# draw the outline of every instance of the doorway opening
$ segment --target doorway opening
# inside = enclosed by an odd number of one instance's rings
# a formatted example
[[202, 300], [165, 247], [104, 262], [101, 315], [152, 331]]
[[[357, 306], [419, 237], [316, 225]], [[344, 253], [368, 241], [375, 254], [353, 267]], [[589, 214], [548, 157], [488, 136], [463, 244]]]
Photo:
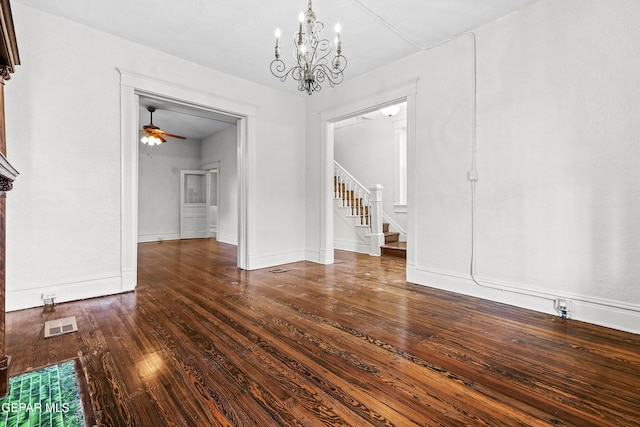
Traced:
[[140, 150], [139, 131], [141, 127], [139, 112], [141, 97], [167, 102], [193, 109], [223, 115], [236, 121], [235, 149], [237, 156], [236, 166], [237, 172], [237, 231], [235, 235], [237, 242], [237, 266], [242, 269], [250, 269], [249, 226], [252, 222], [252, 209], [248, 195], [254, 186], [252, 168], [255, 152], [255, 127], [256, 107], [219, 97], [192, 88], [182, 87], [171, 82], [165, 82], [121, 70], [119, 70], [121, 78], [121, 156], [122, 164], [121, 173], [122, 215], [121, 238], [121, 292], [135, 290], [137, 282], [138, 207], [138, 187], [139, 171], [138, 167]]
[[[406, 205], [407, 193], [407, 102], [403, 101], [385, 107], [335, 122], [334, 127], [334, 180], [347, 190], [338, 189], [334, 203], [334, 247], [337, 249], [373, 255], [394, 256], [401, 258], [406, 257], [407, 213]], [[383, 237], [371, 236], [376, 230], [361, 226], [372, 224], [375, 229], [374, 215], [381, 215], [381, 220]], [[354, 208], [357, 213], [363, 213], [365, 219], [354, 217], [353, 212]], [[378, 197], [376, 206], [372, 200], [372, 190]], [[355, 205], [353, 210], [348, 208], [352, 201]]]
[[[341, 122], [377, 112], [385, 107], [404, 103], [406, 107], [406, 180], [403, 184], [406, 189], [404, 203], [399, 203], [393, 209], [406, 210], [406, 249], [407, 269], [413, 265], [414, 250], [412, 236], [415, 213], [412, 209], [412, 198], [415, 168], [415, 95], [417, 91], [417, 80], [405, 84], [349, 105], [321, 114], [322, 171], [321, 175], [323, 194], [321, 201], [321, 227], [322, 237], [321, 241], [320, 262], [330, 264], [334, 262], [334, 252], [335, 246], [334, 237], [334, 181], [335, 139], [336, 125]], [[398, 165], [402, 166], [399, 160]]]
[[[219, 242], [238, 245], [237, 203], [233, 203], [237, 198], [237, 119], [226, 115], [179, 104], [146, 96], [139, 96], [140, 121], [146, 117], [145, 112], [151, 105], [155, 108], [154, 125], [171, 134], [178, 134], [186, 139], [165, 138], [166, 142], [152, 147], [139, 143], [138, 182], [138, 243], [172, 240], [216, 237]], [[226, 175], [218, 182], [220, 164], [225, 164]], [[223, 212], [221, 224], [218, 213]]]

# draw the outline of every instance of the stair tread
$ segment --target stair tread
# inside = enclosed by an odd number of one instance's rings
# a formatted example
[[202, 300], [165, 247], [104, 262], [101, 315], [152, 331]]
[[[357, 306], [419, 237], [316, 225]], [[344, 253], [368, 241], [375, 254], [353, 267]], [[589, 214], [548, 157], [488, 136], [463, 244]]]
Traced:
[[381, 255], [383, 255], [402, 258], [406, 259], [407, 253], [406, 246], [406, 242], [393, 242], [381, 246]]
[[400, 250], [406, 251], [406, 242], [393, 242], [382, 245], [381, 248], [391, 249]]

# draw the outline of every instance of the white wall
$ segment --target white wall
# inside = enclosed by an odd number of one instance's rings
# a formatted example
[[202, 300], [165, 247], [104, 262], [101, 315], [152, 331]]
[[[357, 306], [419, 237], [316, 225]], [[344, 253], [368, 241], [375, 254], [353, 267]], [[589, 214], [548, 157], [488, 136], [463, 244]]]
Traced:
[[[6, 87], [7, 136], [11, 161], [21, 173], [7, 202], [7, 310], [13, 310], [42, 304], [41, 293], [56, 290], [59, 302], [125, 291], [121, 267], [121, 182], [120, 75], [117, 68], [256, 107], [255, 153], [250, 154], [261, 161], [249, 165], [252, 182], [257, 182], [260, 193], [251, 195], [251, 212], [259, 212], [260, 233], [257, 218], [249, 216], [250, 267], [255, 268], [304, 259], [304, 204], [298, 195], [304, 191], [304, 98], [277, 91], [226, 75], [18, 4], [12, 6], [22, 64]], [[280, 204], [273, 206], [270, 189], [281, 187], [286, 181], [290, 188]]]
[[238, 185], [237, 162], [237, 125], [212, 135], [212, 136], [202, 141], [201, 167], [206, 167], [215, 162], [219, 162], [219, 170], [218, 174], [219, 186], [218, 202], [219, 218], [217, 241], [237, 245], [238, 241]]
[[[308, 100], [307, 123], [307, 189], [320, 188], [322, 147], [320, 113], [344, 108], [356, 100], [371, 97], [418, 77], [415, 114], [415, 150], [411, 153], [413, 189], [409, 196], [410, 217], [408, 279], [415, 282], [554, 314], [552, 298], [561, 297], [571, 300], [573, 318], [640, 333], [640, 289], [635, 283], [640, 275], [640, 228], [634, 224], [640, 213], [640, 182], [637, 177], [640, 100], [640, 57], [634, 54], [640, 41], [637, 29], [640, 3], [632, 0], [546, 0], [478, 29], [477, 76], [478, 111], [477, 164], [480, 178], [477, 184], [477, 274], [483, 286], [474, 285], [469, 276], [471, 241], [471, 194], [467, 173], [471, 166], [473, 83], [472, 40], [469, 35], [397, 62]], [[321, 217], [318, 198], [307, 197], [307, 250], [310, 255], [321, 250]]]
[[201, 161], [200, 157], [202, 143], [198, 140], [169, 140], [165, 143], [149, 149], [148, 145], [139, 144], [138, 191], [138, 242], [152, 242], [162, 240], [174, 240], [180, 238], [180, 170], [191, 170], [200, 169]]

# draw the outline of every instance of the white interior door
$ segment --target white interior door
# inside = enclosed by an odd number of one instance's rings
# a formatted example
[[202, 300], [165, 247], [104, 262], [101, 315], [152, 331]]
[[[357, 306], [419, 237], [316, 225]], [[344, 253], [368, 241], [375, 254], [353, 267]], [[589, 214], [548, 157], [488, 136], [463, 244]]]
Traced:
[[210, 193], [208, 190], [208, 171], [204, 170], [180, 170], [180, 239], [201, 238], [207, 238], [209, 225], [208, 212]]

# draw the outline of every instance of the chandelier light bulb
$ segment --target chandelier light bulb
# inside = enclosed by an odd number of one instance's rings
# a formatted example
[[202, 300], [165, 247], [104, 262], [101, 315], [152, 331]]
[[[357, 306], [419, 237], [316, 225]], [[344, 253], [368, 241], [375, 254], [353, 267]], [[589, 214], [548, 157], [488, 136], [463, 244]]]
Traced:
[[141, 139], [141, 142], [145, 144], [147, 144], [149, 142], [149, 138], [147, 136], [143, 136]]

